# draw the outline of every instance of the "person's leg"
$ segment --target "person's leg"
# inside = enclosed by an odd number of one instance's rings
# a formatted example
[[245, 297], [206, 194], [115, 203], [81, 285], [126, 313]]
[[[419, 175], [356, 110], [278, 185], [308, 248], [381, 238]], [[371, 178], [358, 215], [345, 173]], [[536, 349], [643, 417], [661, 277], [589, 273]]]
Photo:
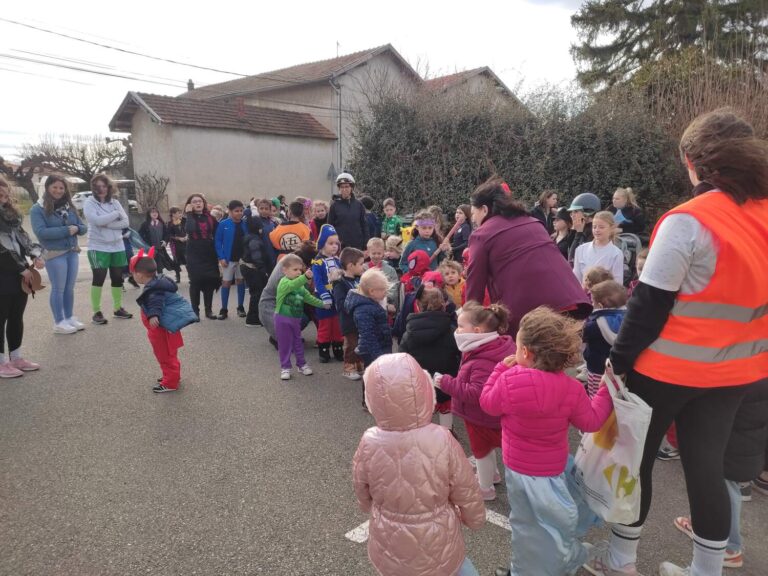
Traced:
[[65, 319], [69, 319], [73, 318], [74, 299], [74, 290], [78, 274], [79, 260], [79, 255], [75, 252], [70, 252], [63, 258], [66, 258], [66, 278], [63, 295], [63, 310]]
[[5, 353], [5, 337], [8, 318], [12, 305], [12, 298], [3, 297], [5, 298], [0, 298], [0, 365], [4, 364], [9, 360]]
[[201, 288], [198, 282], [193, 279], [190, 279], [189, 290], [189, 294], [190, 302], [195, 313], [199, 318], [200, 312], [200, 298]]
[[230, 288], [233, 282], [235, 274], [235, 263], [229, 262], [227, 266], [222, 271], [222, 283], [220, 291], [221, 303], [221, 309], [220, 318], [223, 319], [227, 317], [228, 303], [229, 302]]
[[340, 318], [338, 314], [332, 318], [333, 321], [331, 327], [331, 341], [334, 358], [338, 361], [344, 362], [344, 355], [343, 342], [344, 338], [342, 332], [341, 333]]
[[296, 318], [292, 319], [291, 326], [293, 333], [293, 348], [296, 360], [297, 367], [301, 368], [307, 365], [304, 353], [304, 347], [301, 334], [301, 323], [300, 319]]
[[480, 458], [477, 454], [474, 454], [476, 459], [478, 483], [479, 483], [481, 490], [488, 492], [494, 488], [493, 480], [496, 469], [496, 457], [495, 450], [492, 450]]
[[10, 361], [21, 360], [21, 348], [24, 332], [24, 326], [23, 317], [29, 296], [25, 293], [17, 295], [9, 297], [7, 296], [2, 298], [11, 300], [12, 305], [9, 311], [6, 326], [6, 331]]
[[49, 302], [54, 318], [55, 324], [59, 324], [69, 317], [65, 315], [64, 308], [64, 297], [67, 280], [67, 255], [63, 255], [46, 262], [46, 268], [50, 282], [50, 290]]
[[173, 342], [177, 337], [171, 334], [163, 328], [149, 329], [148, 334], [154, 352], [162, 371], [163, 376], [160, 384], [166, 388], [175, 390], [178, 389], [180, 378], [180, 363], [178, 359], [178, 349], [177, 344]]
[[[91, 290], [91, 303], [94, 314], [101, 312], [101, 298], [103, 285], [106, 279], [108, 270], [105, 268], [93, 268], [92, 271], [93, 276]], [[90, 257], [90, 251], [89, 253], [89, 259]]]
[[268, 275], [264, 269], [255, 269], [253, 272], [253, 278], [252, 287], [249, 288], [251, 301], [249, 305], [248, 315], [252, 315], [253, 323], [258, 324], [263, 324], [263, 321], [260, 316], [259, 305], [258, 305], [263, 291], [266, 286], [268, 279]]
[[238, 263], [231, 263], [234, 265], [235, 273], [235, 282], [237, 291], [237, 295], [238, 311], [242, 311], [244, 307], [246, 284], [245, 286], [244, 279], [240, 267]]
[[122, 291], [123, 285], [122, 266], [113, 266], [109, 268], [109, 272], [111, 284], [111, 291], [114, 311], [118, 311], [122, 309]]
[[332, 328], [332, 322], [333, 318], [323, 318], [318, 320], [317, 325], [317, 339], [319, 359], [321, 363], [326, 363], [330, 361], [330, 352]]
[[728, 492], [731, 509], [731, 526], [728, 539], [727, 550], [731, 552], [741, 552], [742, 548], [742, 539], [740, 531], [742, 502], [741, 493], [739, 482], [730, 480], [726, 480], [726, 485]]
[[213, 299], [216, 288], [209, 280], [206, 280], [202, 288], [204, 304], [206, 314], [213, 315]]
[[291, 359], [291, 354], [293, 351], [293, 332], [291, 327], [290, 318], [275, 313], [274, 318], [274, 324], [281, 367], [284, 370], [289, 370], [292, 368]]
[[360, 360], [360, 358], [354, 351], [358, 344], [358, 336], [357, 332], [352, 332], [344, 335], [343, 348], [343, 354], [344, 366], [343, 370], [345, 375], [351, 376], [355, 379], [359, 378], [357, 371], [357, 365]]

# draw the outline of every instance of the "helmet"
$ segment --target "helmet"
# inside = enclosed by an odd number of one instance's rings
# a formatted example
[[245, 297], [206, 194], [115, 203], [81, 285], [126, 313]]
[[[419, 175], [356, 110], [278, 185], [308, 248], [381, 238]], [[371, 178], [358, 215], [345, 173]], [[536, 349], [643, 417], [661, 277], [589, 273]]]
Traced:
[[584, 212], [586, 214], [591, 215], [601, 210], [601, 201], [595, 194], [588, 192], [577, 195], [573, 200], [568, 210], [569, 212], [580, 211]]
[[341, 183], [346, 183], [351, 184], [354, 188], [355, 184], [355, 181], [352, 175], [348, 173], [344, 172], [339, 174], [336, 178], [336, 182], [337, 188]]

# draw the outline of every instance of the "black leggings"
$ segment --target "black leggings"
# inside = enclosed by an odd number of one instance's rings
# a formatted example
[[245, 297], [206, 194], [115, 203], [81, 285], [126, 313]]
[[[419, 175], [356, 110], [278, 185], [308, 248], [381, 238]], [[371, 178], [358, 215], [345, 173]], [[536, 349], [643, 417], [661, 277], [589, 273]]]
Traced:
[[191, 305], [194, 311], [199, 315], [200, 303], [200, 294], [202, 291], [205, 310], [207, 312], [212, 310], [213, 302], [213, 296], [218, 286], [218, 281], [209, 279], [197, 280], [190, 279], [189, 292]]
[[250, 268], [241, 264], [241, 271], [245, 282], [249, 290], [250, 297], [247, 315], [246, 322], [250, 324], [261, 324], [258, 307], [259, 301], [264, 288], [268, 280], [268, 274], [261, 268]]
[[23, 322], [23, 316], [28, 298], [28, 294], [22, 292], [21, 294], [0, 296], [0, 353], [5, 352], [5, 341], [7, 335], [8, 352], [19, 349], [22, 343], [24, 327]]
[[661, 442], [670, 425], [675, 421], [681, 459], [686, 482], [693, 528], [696, 535], [707, 540], [722, 541], [728, 539], [730, 527], [730, 502], [724, 479], [724, 454], [732, 430], [735, 415], [746, 392], [746, 387], [697, 388], [681, 386], [660, 382], [632, 371], [628, 378], [627, 385], [630, 391], [638, 395], [653, 408], [653, 412], [644, 450], [640, 473], [641, 491], [641, 508], [639, 521], [633, 526], [642, 526], [647, 518], [652, 498], [652, 471]]
[[123, 277], [124, 267], [111, 267], [107, 269], [106, 268], [92, 269], [93, 278], [92, 283], [93, 286], [102, 287], [106, 279], [107, 272], [109, 272], [112, 287], [123, 287]]

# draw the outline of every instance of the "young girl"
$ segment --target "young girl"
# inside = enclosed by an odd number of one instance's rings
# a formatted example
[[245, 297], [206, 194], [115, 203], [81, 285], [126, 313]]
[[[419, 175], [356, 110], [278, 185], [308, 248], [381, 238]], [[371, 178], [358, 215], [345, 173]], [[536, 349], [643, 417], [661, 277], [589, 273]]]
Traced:
[[442, 245], [436, 230], [436, 222], [433, 216], [427, 210], [423, 210], [416, 214], [414, 223], [413, 238], [407, 245], [401, 256], [400, 263], [400, 267], [403, 273], [409, 272], [409, 257], [411, 253], [417, 250], [423, 250], [430, 258], [436, 251], [438, 254], [430, 263], [430, 269], [435, 270], [444, 257], [446, 251], [450, 249], [450, 245], [446, 244]]
[[323, 225], [327, 224], [328, 216], [328, 205], [325, 201], [319, 200], [315, 200], [313, 204], [313, 217], [310, 222], [310, 226], [311, 238], [313, 241], [317, 241], [321, 229]]
[[512, 560], [510, 575], [522, 576], [532, 574], [552, 576], [573, 573], [587, 560], [587, 549], [576, 537], [579, 518], [577, 506], [568, 490], [565, 472], [568, 455], [568, 431], [570, 423], [584, 432], [598, 431], [610, 415], [613, 405], [607, 389], [603, 387], [591, 401], [580, 383], [564, 373], [564, 369], [573, 363], [581, 348], [581, 324], [544, 307], [539, 307], [522, 317], [517, 335], [516, 354], [499, 363], [485, 385], [480, 397], [480, 406], [488, 415], [501, 416], [503, 452], [510, 513]]
[[174, 259], [174, 269], [176, 276], [176, 282], [179, 283], [180, 279], [181, 266], [186, 264], [186, 248], [187, 236], [183, 214], [180, 208], [173, 206], [170, 210], [170, 221], [168, 225], [168, 234], [169, 242]]
[[145, 220], [140, 227], [139, 233], [143, 240], [151, 247], [155, 247], [155, 259], [157, 266], [157, 273], [162, 274], [163, 267], [162, 266], [160, 252], [163, 248], [163, 244], [166, 238], [167, 232], [167, 228], [157, 208], [152, 208], [146, 215]]
[[501, 482], [496, 462], [496, 449], [502, 446], [501, 421], [498, 416], [489, 416], [480, 408], [479, 399], [485, 383], [497, 364], [505, 358], [515, 353], [514, 340], [506, 334], [508, 326], [508, 311], [502, 304], [495, 304], [485, 307], [474, 301], [468, 301], [462, 309], [454, 336], [458, 348], [462, 355], [461, 365], [456, 377], [445, 375], [435, 378], [435, 385], [451, 396], [452, 413], [464, 419], [472, 453], [477, 462], [477, 475], [483, 499], [487, 501], [496, 499], [494, 484]]
[[456, 223], [460, 223], [459, 227], [454, 233], [451, 239], [451, 248], [453, 256], [453, 260], [461, 264], [463, 261], [463, 252], [468, 246], [469, 237], [472, 231], [471, 220], [471, 208], [469, 204], [464, 204], [457, 207], [455, 214]]
[[617, 231], [612, 213], [605, 211], [595, 214], [592, 224], [593, 240], [579, 246], [575, 252], [573, 269], [578, 281], [582, 282], [585, 271], [594, 266], [602, 266], [610, 271], [616, 281], [623, 283], [623, 253], [613, 242]]
[[[406, 330], [399, 345], [399, 351], [411, 354], [423, 368], [433, 375], [438, 374], [456, 375], [459, 367], [461, 356], [453, 335], [455, 328], [454, 316], [445, 311], [445, 301], [439, 288], [423, 288], [416, 303], [416, 311], [408, 316], [406, 323]], [[451, 412], [451, 396], [438, 388], [436, 408], [439, 414], [439, 423], [447, 428], [452, 429], [453, 419]]]
[[385, 257], [388, 263], [400, 274], [402, 274], [400, 267], [400, 261], [402, 254], [402, 238], [398, 235], [391, 235], [386, 238], [385, 245]]
[[368, 545], [368, 555], [377, 572], [384, 576], [413, 576], [436, 575], [477, 576], [478, 572], [466, 556], [461, 525], [474, 529], [480, 528], [485, 522], [485, 511], [472, 470], [460, 446], [446, 429], [431, 423], [435, 395], [429, 378], [414, 359], [407, 354], [399, 353], [381, 357], [368, 368], [364, 376], [366, 397], [377, 425], [365, 431], [353, 459], [354, 488], [361, 510], [371, 514]]
[[325, 309], [316, 311], [316, 317], [318, 321], [317, 338], [320, 363], [326, 363], [330, 361], [330, 351], [332, 346], [334, 357], [339, 361], [343, 361], [343, 339], [337, 310], [333, 304], [333, 282], [341, 278], [342, 274], [341, 264], [337, 255], [340, 249], [339, 238], [334, 227], [329, 224], [324, 224], [321, 229], [317, 242], [318, 252], [312, 263], [312, 272], [314, 279], [314, 291], [316, 296], [329, 305]]
[[563, 256], [567, 261], [569, 248], [572, 243], [576, 233], [572, 228], [572, 220], [570, 214], [567, 209], [563, 207], [558, 209], [554, 216], [553, 225], [553, 231], [551, 237], [557, 246]]
[[189, 293], [192, 306], [195, 312], [199, 317], [200, 294], [203, 294], [205, 313], [206, 318], [214, 320], [219, 317], [213, 313], [212, 305], [214, 292], [219, 288], [221, 281], [218, 259], [214, 243], [215, 232], [219, 222], [210, 213], [206, 199], [202, 194], [193, 194], [187, 200], [184, 208], [186, 216], [185, 229], [188, 238], [186, 255], [187, 263], [187, 269], [190, 280]]
[[594, 309], [585, 324], [583, 332], [583, 340], [586, 345], [583, 353], [587, 368], [587, 392], [590, 397], [594, 397], [598, 390], [612, 346], [615, 341], [625, 315], [627, 298], [626, 289], [620, 284], [612, 280], [608, 280], [594, 285], [591, 289], [591, 293]]

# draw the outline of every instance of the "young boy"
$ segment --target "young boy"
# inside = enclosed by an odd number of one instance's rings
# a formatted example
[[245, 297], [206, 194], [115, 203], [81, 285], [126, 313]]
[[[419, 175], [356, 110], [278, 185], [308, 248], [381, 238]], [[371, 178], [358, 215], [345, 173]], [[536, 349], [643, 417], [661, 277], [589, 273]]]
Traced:
[[177, 294], [178, 288], [170, 278], [157, 274], [157, 266], [153, 256], [154, 248], [145, 255], [142, 249], [131, 259], [130, 269], [135, 281], [144, 287], [137, 301], [141, 309], [141, 320], [147, 330], [147, 335], [155, 356], [162, 370], [162, 375], [152, 392], [159, 393], [172, 392], [178, 390], [180, 379], [180, 363], [177, 355], [178, 351], [184, 344], [181, 332], [182, 328], [198, 320], [189, 303], [180, 296], [177, 297], [173, 309], [168, 308], [167, 294]]
[[339, 323], [338, 310], [334, 308], [332, 290], [334, 281], [340, 278], [342, 274], [341, 264], [337, 255], [340, 249], [340, 241], [335, 228], [331, 224], [326, 224], [321, 227], [317, 242], [318, 251], [311, 263], [314, 282], [315, 295], [329, 306], [324, 310], [317, 311], [316, 316], [318, 321], [317, 332], [317, 340], [320, 363], [326, 363], [330, 361], [330, 350], [332, 346], [335, 359], [340, 361], [344, 360], [343, 345], [343, 337]]
[[274, 267], [276, 262], [276, 253], [269, 236], [271, 232], [275, 229], [276, 225], [271, 216], [271, 210], [273, 206], [267, 198], [257, 199], [255, 203], [257, 211], [251, 213], [249, 220], [254, 221], [257, 228], [261, 228], [262, 232], [263, 242], [268, 265], [267, 273], [270, 274]]
[[304, 265], [300, 257], [294, 254], [286, 254], [280, 263], [284, 276], [280, 281], [277, 288], [276, 304], [274, 318], [274, 324], [281, 366], [281, 380], [289, 380], [291, 376], [291, 353], [295, 355], [297, 367], [302, 374], [308, 376], [313, 374], [311, 367], [306, 363], [301, 335], [301, 321], [304, 311], [304, 303], [320, 308], [328, 309], [332, 306], [330, 302], [325, 303], [311, 294], [306, 287], [313, 274], [309, 268], [302, 274]]
[[402, 221], [399, 216], [396, 215], [396, 207], [394, 199], [388, 198], [383, 201], [383, 209], [385, 216], [381, 224], [381, 237], [386, 240], [391, 235], [400, 236], [401, 233]]
[[373, 199], [367, 196], [363, 196], [360, 200], [365, 209], [366, 214], [365, 214], [368, 227], [369, 238], [379, 238], [381, 235], [381, 222], [378, 216], [372, 212], [375, 205], [375, 203]]
[[344, 364], [343, 377], [354, 381], [360, 379], [363, 367], [363, 361], [355, 352], [358, 342], [358, 333], [353, 317], [345, 310], [345, 304], [348, 293], [358, 287], [360, 278], [364, 271], [364, 252], [352, 247], [348, 247], [343, 249], [340, 255], [340, 260], [343, 273], [342, 277], [333, 283], [333, 298], [335, 306], [339, 313], [340, 325], [344, 340], [343, 344]]
[[216, 230], [214, 242], [222, 274], [221, 299], [221, 309], [218, 316], [219, 321], [228, 318], [228, 305], [231, 286], [234, 280], [237, 288], [237, 313], [239, 317], [245, 317], [246, 313], [244, 308], [245, 288], [239, 262], [243, 255], [243, 240], [248, 232], [246, 223], [243, 218], [244, 206], [240, 200], [233, 200], [228, 204], [229, 217], [221, 221]]
[[585, 323], [583, 334], [583, 341], [585, 342], [584, 357], [587, 367], [587, 392], [591, 399], [597, 394], [608, 357], [612, 346], [615, 341], [626, 312], [627, 294], [623, 285], [613, 280], [608, 280], [592, 286], [591, 292], [594, 310]]
[[399, 306], [399, 278], [395, 269], [384, 259], [385, 255], [385, 241], [378, 237], [372, 237], [367, 244], [368, 255], [370, 260], [366, 269], [377, 269], [382, 271], [390, 284], [390, 288], [387, 295], [388, 311], [389, 314], [395, 314]]
[[304, 213], [304, 206], [302, 202], [292, 202], [289, 206], [289, 222], [278, 225], [269, 235], [270, 240], [278, 255], [277, 260], [280, 261], [284, 255], [291, 253], [298, 249], [303, 242], [310, 239], [310, 229], [302, 220]]
[[439, 269], [444, 281], [444, 288], [446, 292], [458, 309], [462, 306], [462, 297], [465, 280], [462, 277], [463, 268], [461, 264], [452, 260], [443, 262]]

